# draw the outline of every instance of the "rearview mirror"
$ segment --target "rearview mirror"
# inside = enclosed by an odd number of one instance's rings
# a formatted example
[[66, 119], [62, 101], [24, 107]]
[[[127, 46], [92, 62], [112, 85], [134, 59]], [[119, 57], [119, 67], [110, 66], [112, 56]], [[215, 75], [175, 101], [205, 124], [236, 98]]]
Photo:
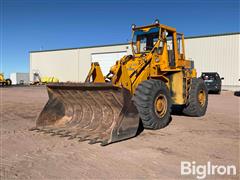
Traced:
[[224, 80], [224, 77], [222, 77], [221, 80]]

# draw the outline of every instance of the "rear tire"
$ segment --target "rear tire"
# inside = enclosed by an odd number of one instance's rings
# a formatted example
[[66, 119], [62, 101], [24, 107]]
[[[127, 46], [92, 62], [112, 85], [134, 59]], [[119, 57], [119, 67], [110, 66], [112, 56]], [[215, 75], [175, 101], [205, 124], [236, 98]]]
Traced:
[[208, 101], [208, 92], [203, 80], [199, 78], [193, 78], [192, 81], [189, 94], [188, 103], [184, 108], [183, 111], [184, 114], [190, 116], [199, 117], [205, 115], [207, 109]]
[[134, 96], [134, 103], [137, 108], [141, 120], [143, 124], [143, 127], [147, 129], [160, 129], [165, 127], [170, 123], [171, 119], [170, 113], [171, 111], [171, 102], [170, 93], [166, 85], [163, 81], [159, 80], [150, 79], [150, 80], [143, 81], [136, 89]]
[[4, 81], [6, 81], [5, 85], [6, 83], [6, 86], [11, 86], [12, 84], [12, 83], [11, 79], [7, 79]]

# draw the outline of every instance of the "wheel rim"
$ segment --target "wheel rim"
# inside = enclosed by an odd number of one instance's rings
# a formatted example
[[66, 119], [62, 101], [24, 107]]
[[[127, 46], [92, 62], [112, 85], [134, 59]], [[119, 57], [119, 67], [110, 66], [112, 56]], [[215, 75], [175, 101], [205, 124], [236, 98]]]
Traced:
[[167, 111], [167, 99], [165, 95], [161, 94], [155, 99], [155, 111], [158, 117], [163, 118]]
[[204, 90], [203, 89], [199, 91], [198, 95], [198, 99], [199, 103], [201, 106], [202, 108], [205, 104], [206, 100], [206, 94]]

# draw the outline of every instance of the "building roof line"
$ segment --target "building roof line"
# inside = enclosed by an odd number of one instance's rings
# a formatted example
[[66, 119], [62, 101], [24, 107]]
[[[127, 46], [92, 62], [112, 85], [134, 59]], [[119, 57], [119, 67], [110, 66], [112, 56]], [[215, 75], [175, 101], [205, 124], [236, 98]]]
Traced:
[[41, 52], [57, 51], [66, 50], [70, 50], [81, 49], [92, 48], [103, 47], [114, 46], [125, 45], [129, 45], [129, 43], [118, 43], [116, 44], [110, 44], [102, 45], [90, 46], [86, 46], [71, 48], [65, 48], [55, 49], [43, 50], [33, 51], [29, 51], [30, 53]]
[[[90, 46], [86, 46], [71, 48], [61, 48], [57, 49], [41, 50], [29, 51], [29, 53], [33, 53], [46, 52], [57, 51], [68, 50], [83, 49], [90, 48], [105, 47], [114, 46], [125, 45], [129, 45], [129, 43], [119, 43], [115, 44], [110, 44], [102, 45]], [[202, 38], [209, 37], [224, 36], [235, 35], [240, 34], [240, 32], [232, 32], [230, 33], [211, 34], [207, 35], [189, 36], [186, 36], [185, 39], [187, 39]]]
[[230, 33], [226, 33], [214, 34], [204, 35], [190, 36], [185, 37], [185, 39], [200, 38], [210, 37], [223, 36], [235, 35], [240, 34], [240, 32], [232, 32]]

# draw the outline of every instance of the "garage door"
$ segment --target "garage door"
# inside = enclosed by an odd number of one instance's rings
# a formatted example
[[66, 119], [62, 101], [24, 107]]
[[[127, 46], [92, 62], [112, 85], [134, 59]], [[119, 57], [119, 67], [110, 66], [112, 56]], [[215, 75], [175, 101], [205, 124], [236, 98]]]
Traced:
[[99, 62], [99, 63], [104, 75], [107, 75], [111, 67], [112, 66], [114, 65], [116, 61], [120, 59], [125, 55], [128, 53], [124, 51], [122, 52], [118, 52], [104, 53], [100, 53], [92, 54], [92, 62]]

